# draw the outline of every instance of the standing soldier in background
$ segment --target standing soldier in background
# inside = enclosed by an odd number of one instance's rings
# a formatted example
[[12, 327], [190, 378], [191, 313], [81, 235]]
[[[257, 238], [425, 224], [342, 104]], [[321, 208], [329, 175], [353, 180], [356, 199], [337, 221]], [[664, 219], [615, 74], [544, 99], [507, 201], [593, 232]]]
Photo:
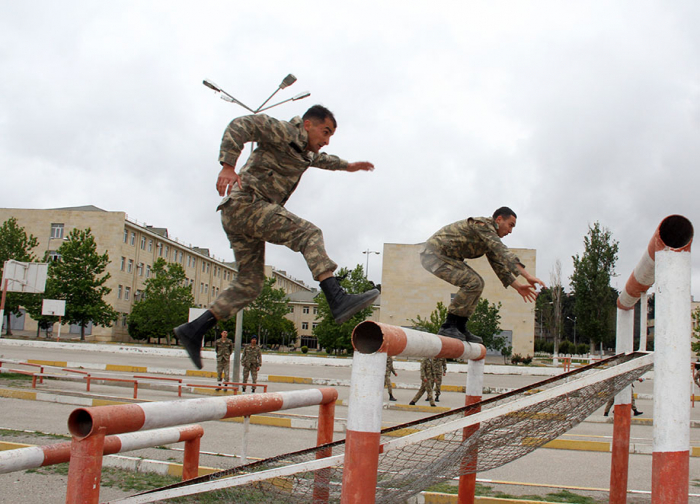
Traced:
[[447, 366], [446, 358], [434, 358], [433, 361], [434, 387], [434, 391], [435, 401], [439, 403], [439, 397], [441, 393], [441, 389], [442, 379], [446, 374]]
[[251, 375], [252, 381], [252, 392], [254, 393], [256, 389], [254, 384], [257, 384], [257, 375], [262, 363], [262, 357], [260, 348], [257, 344], [257, 337], [254, 335], [251, 339], [250, 345], [246, 346], [243, 350], [241, 358], [241, 363], [243, 367], [243, 384], [242, 391], [245, 393], [248, 376]]
[[398, 376], [393, 366], [393, 357], [388, 355], [387, 359], [385, 377], [385, 385], [387, 388], [389, 395], [389, 401], [396, 401], [396, 398], [393, 396], [392, 391], [391, 374], [393, 373], [394, 376]]
[[221, 386], [222, 382], [229, 382], [230, 361], [230, 357], [234, 350], [233, 342], [227, 338], [227, 331], [222, 331], [220, 339], [216, 341], [215, 347], [217, 360], [217, 377], [218, 385]]
[[429, 358], [425, 358], [421, 362], [420, 372], [421, 376], [421, 387], [409, 404], [410, 405], [415, 405], [417, 401], [421, 398], [425, 391], [427, 394], [427, 399], [429, 400], [432, 407], [436, 406], [433, 397], [433, 383], [434, 379], [433, 364], [433, 359]]

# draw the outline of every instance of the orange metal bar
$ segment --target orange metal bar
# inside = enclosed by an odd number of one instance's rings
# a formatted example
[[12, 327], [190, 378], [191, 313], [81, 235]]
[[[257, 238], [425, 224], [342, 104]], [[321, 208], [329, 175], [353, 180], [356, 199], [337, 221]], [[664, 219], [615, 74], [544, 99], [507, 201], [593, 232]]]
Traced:
[[68, 478], [68, 486], [66, 498], [66, 504], [99, 504], [99, 497], [102, 463], [106, 429], [100, 426], [92, 435], [84, 438], [73, 437], [71, 448]]
[[[319, 405], [319, 410], [317, 440], [317, 447], [332, 442], [333, 438], [335, 407], [335, 401]], [[330, 478], [330, 467], [315, 472], [314, 481], [313, 504], [324, 504], [328, 502], [330, 494], [329, 488]], [[316, 455], [316, 459], [325, 458], [332, 455], [332, 450], [330, 447], [318, 451]]]
[[610, 504], [625, 504], [627, 501], [627, 492], [630, 438], [631, 410], [631, 404], [619, 404], [614, 406], [614, 419], [611, 470], [610, 490], [609, 499]]

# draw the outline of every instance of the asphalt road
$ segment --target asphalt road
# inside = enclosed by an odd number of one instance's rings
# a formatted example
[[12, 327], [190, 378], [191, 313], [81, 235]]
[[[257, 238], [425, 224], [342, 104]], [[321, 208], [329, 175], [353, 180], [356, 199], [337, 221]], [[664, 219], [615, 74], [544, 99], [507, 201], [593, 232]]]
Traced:
[[[520, 485], [493, 485], [498, 489], [515, 495], [542, 494], [555, 491], [543, 485], [595, 488], [608, 488], [610, 483], [610, 453], [540, 449], [520, 459], [493, 470], [479, 474], [477, 478], [524, 484]], [[187, 357], [168, 357], [40, 348], [8, 347], [0, 342], [1, 358], [24, 360], [31, 359], [112, 364], [179, 369], [192, 369]], [[45, 402], [0, 398], [0, 428], [68, 435], [66, 420], [76, 406]], [[47, 476], [24, 471], [0, 476], [0, 503], [21, 501], [27, 504], [65, 502], [66, 476]], [[309, 447], [315, 445], [315, 430], [294, 430], [292, 436], [287, 428], [251, 425], [248, 444], [248, 456], [262, 458]], [[206, 422], [201, 451], [241, 455], [243, 427], [239, 422]], [[260, 374], [350, 380], [350, 367], [318, 366], [265, 363], [265, 358]], [[651, 487], [652, 456], [632, 454], [630, 458], [629, 490], [649, 491]], [[611, 440], [613, 424], [590, 421], [582, 423], [567, 433], [566, 439]], [[484, 386], [516, 388], [538, 381], [543, 377], [526, 377], [518, 375], [487, 375], [484, 380]], [[383, 423], [388, 426], [424, 417], [430, 413], [389, 409], [383, 411]], [[151, 449], [129, 455], [164, 460], [182, 460], [182, 451]], [[633, 442], [652, 445], [652, 427], [647, 425], [633, 425], [631, 434]], [[229, 467], [238, 463], [236, 458], [203, 455], [200, 465], [216, 467]], [[690, 457], [691, 493], [700, 495], [700, 458]], [[464, 404], [464, 394], [443, 392], [439, 406], [458, 407]], [[139, 396], [152, 400], [170, 400], [175, 398], [171, 391], [143, 389]], [[97, 385], [93, 392], [109, 396], [130, 397], [129, 389]], [[400, 370], [394, 382], [419, 384], [419, 371]], [[47, 383], [44, 389], [84, 391], [84, 386], [61, 381]], [[314, 386], [271, 382], [269, 391], [294, 390]], [[449, 372], [442, 383], [453, 385], [464, 385], [467, 375]], [[394, 392], [400, 404], [406, 404], [415, 393], [416, 389], [399, 389]], [[646, 413], [641, 418], [650, 418], [652, 411], [652, 400], [638, 400], [638, 408]], [[107, 500], [125, 494], [113, 488], [102, 488], [101, 500]], [[653, 381], [647, 380], [635, 388], [636, 393], [649, 394], [653, 393]], [[297, 415], [317, 415], [318, 407], [308, 407], [292, 412]], [[651, 502], [647, 494], [630, 494], [629, 502]], [[700, 429], [691, 429], [691, 445], [700, 446]], [[349, 393], [348, 387], [338, 386], [339, 398], [347, 401]], [[341, 406], [336, 409], [336, 418], [343, 419], [347, 414], [347, 407]], [[214, 361], [205, 359], [205, 369], [214, 371]], [[700, 420], [700, 407], [692, 409], [692, 418]], [[598, 499], [606, 499], [605, 493], [592, 492]], [[593, 415], [602, 421], [602, 409]], [[203, 383], [213, 383], [211, 379], [199, 379]], [[334, 438], [339, 439], [345, 435], [337, 432]], [[43, 443], [57, 442], [47, 437]], [[700, 498], [691, 498], [690, 502], [700, 502]]]

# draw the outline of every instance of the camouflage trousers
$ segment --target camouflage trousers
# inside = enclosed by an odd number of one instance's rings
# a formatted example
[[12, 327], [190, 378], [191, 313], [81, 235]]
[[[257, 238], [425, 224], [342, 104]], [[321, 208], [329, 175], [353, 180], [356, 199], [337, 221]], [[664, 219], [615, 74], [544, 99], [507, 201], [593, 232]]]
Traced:
[[217, 380], [220, 384], [223, 381], [229, 381], [230, 374], [230, 359], [221, 360], [217, 359]]
[[426, 246], [420, 255], [421, 263], [424, 268], [434, 275], [459, 288], [459, 290], [448, 307], [448, 313], [463, 317], [470, 317], [475, 310], [484, 288], [484, 282], [481, 276], [464, 261], [449, 257], [430, 247]]
[[422, 396], [425, 391], [427, 394], [427, 398], [431, 405], [435, 405], [433, 395], [433, 384], [432, 379], [428, 378], [427, 380], [422, 380], [421, 387], [418, 391], [414, 397], [411, 402], [416, 403]]
[[325, 249], [322, 231], [313, 224], [298, 217], [280, 205], [267, 202], [250, 193], [236, 190], [220, 207], [222, 224], [234, 252], [238, 273], [227, 289], [223, 290], [211, 306], [210, 309], [218, 319], [228, 319], [255, 299], [261, 291], [265, 280], [264, 266], [266, 242], [285, 246], [294, 251], [302, 253], [315, 280], [324, 272], [333, 271], [338, 267], [328, 256]]
[[391, 396], [393, 395], [392, 390], [391, 373], [390, 371], [385, 373], [385, 385], [388, 391], [390, 397]]
[[[248, 382], [249, 375], [253, 384], [257, 384], [257, 378], [258, 372], [256, 367], [243, 366], [243, 378], [242, 382], [245, 384]], [[255, 386], [252, 386], [252, 390], [255, 391]], [[242, 387], [245, 389], [245, 385]]]
[[440, 372], [436, 374], [433, 382], [434, 390], [435, 397], [437, 398], [440, 396], [441, 392], [442, 377], [442, 373], [440, 370]]

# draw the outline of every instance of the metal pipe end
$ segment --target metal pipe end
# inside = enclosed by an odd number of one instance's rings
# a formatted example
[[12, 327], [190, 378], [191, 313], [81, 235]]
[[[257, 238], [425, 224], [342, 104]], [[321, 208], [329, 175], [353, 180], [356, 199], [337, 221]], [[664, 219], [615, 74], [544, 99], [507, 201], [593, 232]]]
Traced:
[[384, 342], [384, 336], [382, 330], [377, 323], [370, 321], [363, 321], [354, 328], [352, 335], [352, 343], [355, 350], [363, 354], [370, 354], [375, 353], [380, 350]]
[[82, 439], [88, 436], [93, 431], [93, 418], [89, 411], [83, 408], [78, 408], [69, 414], [68, 425], [69, 432], [76, 438]]
[[659, 226], [659, 236], [662, 242], [671, 249], [682, 249], [688, 247], [692, 242], [694, 234], [694, 230], [691, 222], [686, 217], [679, 215], [671, 215], [664, 219]]

